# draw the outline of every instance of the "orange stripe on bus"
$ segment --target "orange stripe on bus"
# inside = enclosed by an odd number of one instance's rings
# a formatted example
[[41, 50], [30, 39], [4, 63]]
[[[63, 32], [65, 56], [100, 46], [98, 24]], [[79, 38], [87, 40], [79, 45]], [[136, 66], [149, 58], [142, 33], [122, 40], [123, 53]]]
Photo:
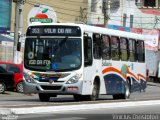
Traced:
[[140, 74], [138, 74], [138, 76], [146, 80], [146, 77]]
[[117, 68], [110, 67], [105, 69], [102, 71], [103, 74], [109, 72], [116, 72], [122, 75], [122, 72], [116, 69]]
[[[121, 71], [117, 69], [112, 67], [107, 67], [109, 68], [105, 68], [102, 72], [104, 74], [110, 72], [115, 72], [120, 74], [121, 75], [122, 75], [126, 80], [127, 76], [123, 75]], [[126, 73], [131, 75], [138, 80], [140, 80], [139, 77], [140, 77], [146, 80], [146, 77], [142, 76], [144, 75], [138, 74], [138, 77], [129, 71]]]
[[129, 71], [128, 74], [132, 75], [134, 77], [138, 80], [140, 79], [135, 75]]

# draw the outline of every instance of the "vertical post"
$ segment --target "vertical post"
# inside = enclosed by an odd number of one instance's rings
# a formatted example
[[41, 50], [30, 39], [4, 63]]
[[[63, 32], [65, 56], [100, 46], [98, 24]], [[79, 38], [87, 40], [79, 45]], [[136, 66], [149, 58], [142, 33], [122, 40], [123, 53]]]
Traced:
[[125, 5], [124, 0], [121, 0], [121, 5], [120, 3], [121, 9], [121, 23], [119, 24], [123, 25], [123, 19], [124, 7]]
[[22, 6], [25, 2], [25, 0], [13, 0], [14, 3], [15, 1], [15, 17], [14, 32], [14, 40], [13, 55], [13, 59], [14, 63], [20, 63], [21, 61], [21, 55], [20, 51], [17, 51], [17, 48], [20, 42], [21, 42], [22, 35], [23, 31], [22, 33], [23, 23], [22, 8], [24, 6]]
[[107, 20], [106, 9], [106, 0], [103, 0], [103, 6], [102, 10], [103, 8], [104, 20], [104, 26], [106, 26], [107, 22], [106, 18]]
[[126, 27], [126, 23], [127, 15], [125, 12], [123, 15], [123, 27]]
[[92, 12], [91, 14], [91, 8], [92, 4], [91, 6], [91, 0], [88, 0], [88, 13], [87, 17], [88, 15], [87, 20], [87, 24], [91, 24], [92, 23], [91, 16]]
[[130, 15], [130, 28], [133, 28], [133, 22], [134, 16], [132, 15]]
[[110, 0], [107, 0], [107, 3], [106, 0], [103, 0], [103, 6], [104, 20], [104, 26], [107, 27], [108, 23], [108, 21], [110, 13]]

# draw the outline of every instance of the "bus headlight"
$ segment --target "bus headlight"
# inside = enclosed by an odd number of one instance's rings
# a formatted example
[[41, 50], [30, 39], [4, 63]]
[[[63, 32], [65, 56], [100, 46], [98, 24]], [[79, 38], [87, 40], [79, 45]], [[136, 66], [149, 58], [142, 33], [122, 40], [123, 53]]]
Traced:
[[70, 84], [77, 83], [81, 77], [83, 75], [81, 74], [77, 74], [75, 75], [68, 80], [66, 84]]
[[35, 83], [35, 81], [29, 74], [25, 73], [23, 75], [23, 79], [30, 83]]

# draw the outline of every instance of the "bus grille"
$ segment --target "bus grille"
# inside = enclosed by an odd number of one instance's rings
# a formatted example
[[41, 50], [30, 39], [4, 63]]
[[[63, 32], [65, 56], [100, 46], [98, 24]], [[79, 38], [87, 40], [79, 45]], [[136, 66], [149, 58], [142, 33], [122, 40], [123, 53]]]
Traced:
[[[39, 82], [49, 82], [49, 80], [39, 80]], [[55, 84], [57, 82], [61, 83], [59, 82], [65, 82], [63, 81], [54, 80]]]
[[61, 88], [61, 86], [47, 86], [41, 85], [41, 88], [44, 90], [60, 90]]

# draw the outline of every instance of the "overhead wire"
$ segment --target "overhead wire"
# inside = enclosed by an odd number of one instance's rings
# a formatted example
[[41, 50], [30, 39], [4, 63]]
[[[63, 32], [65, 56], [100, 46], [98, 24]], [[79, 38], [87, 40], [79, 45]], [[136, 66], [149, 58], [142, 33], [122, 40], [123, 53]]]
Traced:
[[[70, 9], [62, 7], [58, 7], [54, 5], [55, 6], [51, 5], [53, 6], [49, 5], [52, 7], [59, 9], [70, 11], [75, 12], [79, 12], [77, 13], [81, 12], [78, 10], [78, 11], [74, 9]], [[42, 3], [38, 3], [28, 0], [26, 1], [30, 1], [26, 3], [31, 3], [32, 5], [36, 4], [40, 4]], [[141, 17], [135, 16], [133, 17], [136, 18], [155, 18], [153, 17], [145, 17], [139, 16]], [[97, 15], [103, 15], [101, 14], [100, 14], [92, 12], [92, 14]], [[124, 17], [122, 16], [111, 16], [114, 17]], [[76, 16], [74, 15], [72, 15], [67, 13], [65, 13], [72, 16]], [[100, 0], [96, 3], [94, 4], [97, 4]], [[49, 4], [44, 4], [47, 5]], [[113, 8], [115, 8], [114, 6]], [[86, 9], [88, 9], [87, 7]], [[127, 18], [129, 18], [128, 16]], [[95, 19], [97, 19], [96, 17]], [[48, 2], [47, 1], [47, 3], [48, 3]], [[122, 7], [122, 6], [121, 5], [121, 7]], [[125, 5], [125, 7], [126, 7], [126, 6]], [[64, 14], [64, 13], [63, 12], [63, 14]]]
[[[57, 13], [62, 14], [63, 14], [76, 17], [81, 17], [78, 15], [79, 16], [71, 14], [58, 11], [56, 11]], [[52, 7], [56, 7], [54, 8], [61, 9], [71, 11], [73, 11], [72, 9], [63, 8], [55, 6], [50, 6]], [[31, 5], [39, 4], [40, 3], [33, 2], [29, 0], [27, 1], [29, 2], [25, 2]], [[133, 18], [143, 18], [144, 20], [144, 18], [148, 19], [149, 18], [155, 18], [153, 17], [140, 17], [142, 16], [138, 17], [136, 16]], [[156, 24], [154, 23], [141, 23], [143, 22], [139, 23], [135, 23], [134, 21], [134, 24]], [[124, 16], [109, 16], [112, 17], [117, 17], [121, 18]], [[97, 18], [91, 18], [94, 19], [105, 19], [103, 17], [101, 18], [97, 17], [99, 18], [95, 17]], [[101, 14], [96, 14], [92, 13], [92, 14], [97, 15], [103, 15]], [[76, 12], [81, 12], [79, 11], [75, 11]], [[120, 20], [115, 20], [118, 21], [120, 22]], [[99, 1], [96, 3], [95, 3], [96, 5]], [[115, 19], [111, 19], [109, 20], [113, 20]], [[128, 16], [127, 18], [129, 18]], [[126, 7], [126, 6], [125, 5], [125, 7]], [[88, 18], [88, 17], [87, 16], [87, 18]], [[129, 23], [129, 22], [128, 21], [128, 23]]]

